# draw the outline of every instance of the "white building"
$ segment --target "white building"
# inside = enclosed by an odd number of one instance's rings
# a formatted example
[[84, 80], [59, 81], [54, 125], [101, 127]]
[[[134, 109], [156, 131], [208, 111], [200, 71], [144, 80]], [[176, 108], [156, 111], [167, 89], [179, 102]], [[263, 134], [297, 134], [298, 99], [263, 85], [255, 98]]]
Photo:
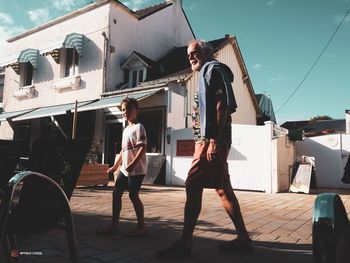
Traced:
[[[34, 139], [40, 137], [71, 137], [75, 101], [78, 101], [77, 137], [86, 137], [100, 145], [103, 153], [103, 162], [113, 164], [115, 154], [119, 152], [123, 127], [123, 121], [118, 107], [121, 100], [126, 96], [137, 98], [140, 102], [140, 120], [146, 128], [148, 136], [148, 157], [154, 174], [149, 176], [156, 177], [164, 163], [167, 155], [171, 154], [170, 145], [172, 131], [191, 126], [190, 112], [192, 107], [192, 100], [198, 79], [198, 73], [192, 73], [187, 59], [186, 46], [195, 37], [182, 6], [182, 0], [167, 1], [157, 5], [134, 12], [117, 0], [102, 0], [25, 32], [8, 40], [9, 44], [8, 59], [0, 64], [5, 70], [5, 74], [0, 73], [0, 89], [2, 78], [4, 90], [2, 108], [0, 134], [1, 139], [25, 138], [27, 145], [22, 155], [27, 155]], [[237, 124], [255, 125], [259, 111], [252, 85], [235, 37], [228, 36], [212, 41], [216, 58], [229, 66], [234, 73], [235, 78], [233, 86], [239, 110], [233, 115], [233, 122]]]

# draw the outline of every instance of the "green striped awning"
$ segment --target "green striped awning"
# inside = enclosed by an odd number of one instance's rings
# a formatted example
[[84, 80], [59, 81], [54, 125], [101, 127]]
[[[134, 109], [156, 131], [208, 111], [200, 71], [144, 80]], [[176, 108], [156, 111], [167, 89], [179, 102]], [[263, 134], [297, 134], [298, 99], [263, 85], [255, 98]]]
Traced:
[[39, 51], [36, 49], [28, 48], [26, 49], [21, 51], [20, 56], [19, 54], [18, 61], [19, 63], [23, 63], [30, 62], [35, 69], [36, 69], [38, 65], [38, 61]]
[[44, 55], [51, 55], [56, 62], [56, 63], [60, 63], [59, 50], [62, 48], [75, 48], [80, 57], [81, 55], [82, 57], [83, 49], [84, 35], [79, 33], [71, 33], [69, 34], [58, 38], [54, 40], [50, 41], [49, 47], [42, 51], [43, 56]]
[[19, 64], [22, 63], [26, 63], [30, 62], [33, 67], [33, 68], [37, 69], [38, 65], [38, 62], [39, 50], [31, 48], [27, 48], [27, 49], [22, 50], [19, 55], [13, 58], [8, 62], [4, 63], [1, 65], [0, 66], [8, 66], [12, 67], [17, 74], [19, 74]]
[[83, 45], [84, 35], [82, 34], [76, 33], [72, 33], [67, 35], [66, 36], [62, 47], [67, 48], [75, 48], [79, 55], [80, 57], [82, 54]]

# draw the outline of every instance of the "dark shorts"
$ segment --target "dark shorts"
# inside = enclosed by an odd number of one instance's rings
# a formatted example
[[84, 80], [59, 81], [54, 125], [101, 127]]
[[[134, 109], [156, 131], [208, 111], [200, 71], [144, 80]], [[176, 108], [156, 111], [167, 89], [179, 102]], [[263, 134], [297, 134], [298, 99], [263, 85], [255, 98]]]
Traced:
[[128, 189], [130, 193], [136, 193], [140, 191], [143, 179], [145, 175], [138, 175], [130, 176], [126, 176], [121, 172], [120, 171], [115, 182], [115, 189], [118, 190], [126, 190]]
[[185, 183], [187, 188], [193, 187], [210, 188], [222, 189], [225, 184], [230, 183], [228, 168], [227, 159], [229, 151], [226, 146], [222, 145], [217, 150], [218, 157], [216, 161], [212, 163], [209, 162], [206, 157], [209, 143], [204, 144], [196, 143], [195, 148], [192, 164], [190, 169]]

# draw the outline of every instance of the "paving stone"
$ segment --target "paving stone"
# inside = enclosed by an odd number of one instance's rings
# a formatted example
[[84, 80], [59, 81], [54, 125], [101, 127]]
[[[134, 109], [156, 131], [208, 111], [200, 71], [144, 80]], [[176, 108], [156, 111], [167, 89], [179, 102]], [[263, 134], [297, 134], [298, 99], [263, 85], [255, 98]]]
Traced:
[[[194, 233], [193, 256], [180, 262], [216, 262], [219, 258], [221, 263], [229, 262], [252, 263], [258, 262], [263, 263], [278, 262], [295, 263], [312, 262], [312, 213], [314, 201], [317, 195], [298, 194], [292, 193], [269, 194], [258, 192], [234, 191], [240, 204], [246, 226], [254, 242], [254, 252], [245, 254], [218, 251], [217, 246], [220, 242], [234, 239], [237, 235], [231, 220], [225, 212], [217, 195], [212, 189], [205, 189], [203, 193], [203, 200], [202, 211]], [[169, 187], [150, 185], [144, 185], [139, 196], [145, 205], [145, 221], [149, 231], [147, 236], [139, 238], [126, 237], [126, 233], [136, 225], [136, 217], [132, 204], [128, 198], [128, 194], [124, 194], [120, 225], [120, 234], [102, 237], [95, 232], [110, 223], [111, 217], [112, 187], [80, 187], [76, 188], [70, 202], [74, 218], [78, 252], [81, 263], [100, 263], [115, 262], [119, 263], [154, 262], [166, 262], [156, 258], [156, 251], [173, 243], [180, 238], [183, 225], [184, 204], [186, 196], [185, 189], [181, 187]], [[61, 263], [70, 262], [69, 257], [67, 240], [64, 231], [55, 229], [30, 236], [18, 237], [20, 251], [39, 250], [43, 252], [43, 256], [29, 257], [22, 257], [20, 262], [29, 263]], [[350, 191], [340, 195], [350, 216]]]

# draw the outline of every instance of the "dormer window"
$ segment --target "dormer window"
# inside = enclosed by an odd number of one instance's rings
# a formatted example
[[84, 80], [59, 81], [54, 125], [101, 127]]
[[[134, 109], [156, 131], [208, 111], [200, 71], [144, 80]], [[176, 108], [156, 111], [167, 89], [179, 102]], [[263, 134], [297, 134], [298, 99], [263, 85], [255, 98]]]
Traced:
[[144, 81], [145, 80], [145, 76], [146, 68], [142, 69], [138, 69], [132, 70], [129, 72], [129, 87], [136, 87], [139, 83]]
[[128, 87], [131, 88], [136, 87], [140, 84], [138, 83], [145, 81], [147, 78], [147, 73], [149, 68], [151, 68], [151, 67], [154, 62], [140, 53], [134, 51], [128, 58], [124, 63], [122, 63], [121, 67], [124, 71], [124, 83], [128, 83]]

